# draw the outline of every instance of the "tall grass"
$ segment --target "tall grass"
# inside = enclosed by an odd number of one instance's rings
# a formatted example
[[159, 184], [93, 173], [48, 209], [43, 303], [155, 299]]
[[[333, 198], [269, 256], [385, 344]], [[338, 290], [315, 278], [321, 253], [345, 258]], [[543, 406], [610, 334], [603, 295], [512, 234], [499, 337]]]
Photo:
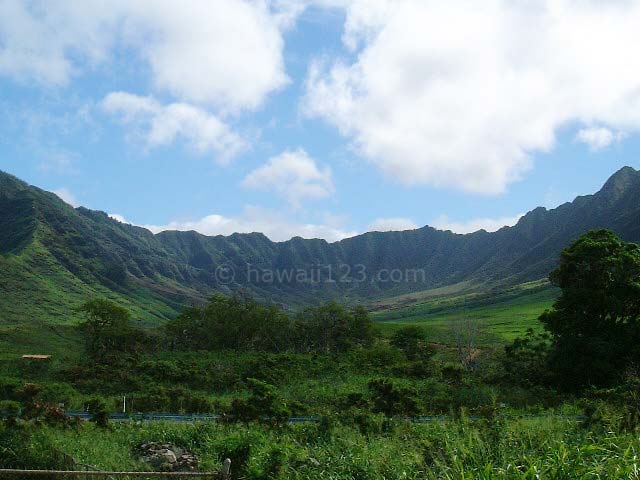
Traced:
[[[79, 463], [112, 470], [149, 468], [135, 454], [136, 447], [146, 441], [170, 442], [198, 454], [202, 470], [215, 469], [227, 457], [232, 458], [234, 479], [397, 479], [640, 479], [640, 438], [637, 433], [613, 433], [601, 428], [589, 429], [579, 423], [555, 417], [511, 419], [490, 418], [472, 422], [464, 418], [441, 423], [417, 424], [387, 419], [364, 425], [327, 419], [315, 424], [293, 425], [276, 428], [261, 425], [139, 423], [113, 424], [106, 430], [87, 423], [74, 427], [22, 426], [22, 445], [12, 445], [25, 459], [38, 458], [38, 466], [55, 466], [46, 460], [67, 455]], [[6, 465], [12, 457], [5, 444], [1, 446], [0, 463]], [[8, 439], [6, 427], [2, 438]]]

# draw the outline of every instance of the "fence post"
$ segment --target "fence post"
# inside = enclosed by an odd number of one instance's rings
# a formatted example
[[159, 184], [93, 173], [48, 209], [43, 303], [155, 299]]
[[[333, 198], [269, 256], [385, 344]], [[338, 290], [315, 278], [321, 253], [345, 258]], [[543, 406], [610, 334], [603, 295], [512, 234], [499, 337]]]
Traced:
[[230, 477], [231, 460], [227, 457], [223, 462], [222, 476], [223, 480], [228, 480]]

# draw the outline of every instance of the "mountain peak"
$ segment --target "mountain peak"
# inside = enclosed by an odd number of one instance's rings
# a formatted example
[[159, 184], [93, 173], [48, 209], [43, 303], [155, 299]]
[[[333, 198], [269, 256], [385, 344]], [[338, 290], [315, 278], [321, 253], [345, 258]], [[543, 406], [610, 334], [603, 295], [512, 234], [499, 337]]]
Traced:
[[633, 186], [640, 184], [640, 172], [629, 166], [625, 166], [612, 175], [603, 186], [598, 195], [603, 195], [614, 201], [620, 198]]
[[28, 188], [28, 184], [10, 174], [0, 170], [0, 195], [11, 196], [17, 192]]

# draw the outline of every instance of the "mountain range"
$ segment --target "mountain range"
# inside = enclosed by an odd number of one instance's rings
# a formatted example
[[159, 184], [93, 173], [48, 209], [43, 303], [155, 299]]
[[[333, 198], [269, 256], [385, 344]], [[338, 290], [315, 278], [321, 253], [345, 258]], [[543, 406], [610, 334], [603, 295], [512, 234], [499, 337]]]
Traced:
[[6, 173], [0, 172], [0, 322], [7, 324], [21, 323], [33, 318], [63, 322], [75, 319], [74, 308], [92, 296], [109, 297], [130, 308], [139, 318], [153, 322], [173, 317], [185, 305], [202, 302], [215, 291], [227, 293], [242, 289], [263, 302], [283, 304], [293, 307], [334, 299], [350, 303], [367, 303], [394, 296], [446, 287], [469, 291], [506, 287], [546, 277], [555, 264], [561, 249], [583, 232], [596, 228], [610, 228], [629, 241], [640, 241], [640, 172], [626, 166], [614, 174], [596, 194], [579, 197], [554, 209], [536, 208], [522, 217], [516, 225], [490, 233], [483, 230], [465, 235], [425, 227], [408, 231], [367, 233], [332, 243], [319, 239], [293, 238], [284, 242], [273, 242], [260, 233], [207, 236], [194, 232], [169, 231], [154, 234], [143, 228], [118, 222], [103, 212], [71, 207], [54, 194], [30, 185]]

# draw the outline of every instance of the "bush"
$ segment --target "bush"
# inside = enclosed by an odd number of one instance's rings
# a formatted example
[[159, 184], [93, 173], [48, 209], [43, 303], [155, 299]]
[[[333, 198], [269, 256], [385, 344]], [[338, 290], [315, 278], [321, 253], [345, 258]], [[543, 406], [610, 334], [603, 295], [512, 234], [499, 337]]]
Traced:
[[424, 330], [418, 326], [414, 325], [410, 325], [400, 328], [391, 336], [390, 344], [404, 352], [407, 358], [412, 361], [419, 360], [425, 361], [431, 358], [436, 353], [433, 349], [429, 347], [426, 341]]
[[361, 370], [373, 371], [382, 374], [390, 373], [394, 365], [405, 363], [405, 355], [398, 349], [381, 342], [379, 342], [370, 347], [356, 350], [351, 354], [351, 362], [354, 367]]
[[627, 383], [614, 389], [592, 390], [587, 397], [579, 401], [586, 419], [584, 424], [588, 427], [600, 426], [608, 430], [620, 432], [634, 432], [640, 428], [640, 379], [634, 376], [628, 378]]
[[71, 417], [67, 416], [64, 411], [57, 406], [47, 403], [42, 403], [36, 401], [25, 406], [22, 412], [22, 417], [26, 420], [32, 420], [40, 423], [44, 423], [50, 425], [66, 427], [72, 424], [72, 421]]
[[275, 386], [269, 384], [256, 379], [248, 379], [248, 386], [250, 391], [250, 395], [248, 399], [234, 399], [231, 405], [230, 414], [234, 419], [245, 422], [256, 421], [262, 421], [273, 424], [279, 424], [286, 423], [291, 415], [291, 411], [279, 393]]
[[51, 449], [34, 448], [32, 437], [33, 430], [33, 426], [29, 425], [4, 425], [0, 424], [0, 468], [15, 469], [55, 469], [61, 467]]
[[0, 401], [0, 418], [4, 418], [11, 421], [15, 421], [16, 418], [20, 416], [21, 410], [21, 406], [19, 402], [9, 400]]
[[100, 427], [105, 428], [108, 426], [109, 418], [109, 413], [107, 409], [106, 402], [101, 398], [96, 397], [90, 400], [87, 404], [88, 411], [91, 415], [91, 421], [95, 423]]
[[443, 365], [441, 369], [441, 373], [442, 377], [445, 382], [450, 384], [457, 385], [461, 384], [465, 374], [465, 370], [463, 366], [459, 364], [448, 363]]
[[507, 383], [530, 387], [549, 384], [551, 380], [551, 374], [548, 364], [551, 351], [551, 338], [548, 333], [536, 334], [532, 329], [528, 329], [525, 337], [516, 339], [509, 345], [505, 346], [505, 354], [501, 362], [503, 368], [504, 376], [503, 380]]
[[407, 387], [398, 385], [388, 379], [377, 379], [369, 382], [368, 387], [370, 392], [373, 405], [372, 411], [375, 413], [382, 413], [389, 417], [396, 415], [415, 415], [418, 409], [415, 397], [416, 393], [414, 389]]
[[182, 387], [168, 388], [160, 386], [149, 387], [146, 392], [142, 394], [137, 394], [129, 396], [129, 402], [133, 410], [139, 412], [159, 412], [164, 411], [180, 413], [210, 413], [215, 410], [214, 403], [207, 398]]

